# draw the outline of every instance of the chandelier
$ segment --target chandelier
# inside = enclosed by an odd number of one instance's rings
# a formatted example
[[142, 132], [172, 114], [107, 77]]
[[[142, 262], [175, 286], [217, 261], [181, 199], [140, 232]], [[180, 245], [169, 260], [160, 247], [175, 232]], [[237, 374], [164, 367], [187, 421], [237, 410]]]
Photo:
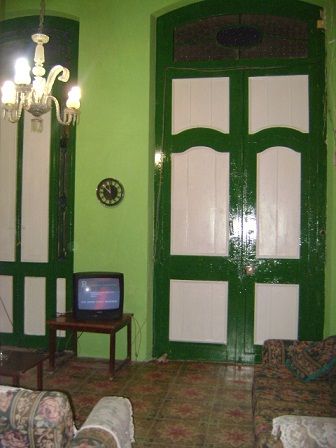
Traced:
[[[57, 121], [63, 125], [78, 124], [81, 92], [79, 87], [73, 87], [68, 93], [68, 98], [66, 102], [66, 106], [62, 112], [58, 101], [52, 94], [52, 89], [56, 78], [60, 81], [65, 82], [69, 81], [70, 73], [68, 69], [60, 65], [52, 67], [47, 77], [44, 76], [46, 71], [43, 65], [45, 61], [44, 52], [44, 46], [49, 40], [49, 36], [43, 33], [43, 27], [45, 11], [45, 0], [41, 0], [38, 32], [30, 37], [36, 45], [34, 60], [35, 64], [32, 70], [26, 58], [20, 58], [16, 61], [14, 81], [5, 81], [1, 89], [2, 96], [3, 117], [12, 123], [19, 122], [23, 110], [28, 112], [35, 117], [32, 121], [32, 130], [42, 132], [42, 121], [41, 116], [51, 110], [53, 103], [55, 107]], [[31, 81], [30, 69], [35, 78]]]

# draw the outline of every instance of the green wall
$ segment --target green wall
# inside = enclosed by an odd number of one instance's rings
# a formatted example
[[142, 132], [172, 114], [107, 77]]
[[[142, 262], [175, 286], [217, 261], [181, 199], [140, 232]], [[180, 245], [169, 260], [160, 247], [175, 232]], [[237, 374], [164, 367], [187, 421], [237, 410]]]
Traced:
[[[153, 112], [154, 90], [153, 82], [154, 66], [154, 17], [193, 1], [153, 0], [71, 0], [48, 0], [46, 13], [78, 19], [80, 23], [79, 62], [79, 82], [83, 91], [81, 121], [77, 131], [74, 258], [76, 270], [117, 270], [125, 273], [125, 311], [133, 312], [135, 317], [134, 334], [134, 355], [138, 360], [151, 359], [152, 337], [152, 277], [153, 201]], [[326, 300], [325, 334], [336, 333], [336, 268], [333, 260], [336, 256], [336, 174], [332, 159], [335, 147], [331, 125], [331, 115], [335, 118], [335, 103], [330, 101], [329, 106], [333, 110], [329, 117], [328, 148], [328, 202]], [[96, 186], [103, 177], [114, 177], [120, 180], [125, 188], [125, 198], [119, 206], [108, 210], [99, 204], [95, 195]], [[103, 335], [85, 334], [80, 339], [80, 351], [81, 355], [108, 357], [108, 339]], [[5, 18], [39, 13], [39, 0], [7, 0], [5, 7]], [[328, 45], [330, 53], [328, 66], [334, 69], [329, 76], [331, 97], [335, 97], [335, 42]], [[335, 13], [334, 0], [311, 1], [311, 3], [327, 6], [328, 26], [332, 21], [329, 11], [333, 8], [333, 30], [328, 33], [328, 40], [335, 39]], [[118, 341], [118, 352], [123, 353], [124, 333]]]
[[326, 291], [325, 314], [325, 336], [336, 334], [336, 235], [336, 4], [335, 0], [326, 0], [326, 24], [327, 30], [326, 37], [327, 59], [326, 69], [327, 89], [327, 109], [328, 113], [327, 130], [327, 145], [328, 149], [327, 172], [328, 181], [327, 186], [327, 246], [326, 255], [327, 259], [326, 270]]

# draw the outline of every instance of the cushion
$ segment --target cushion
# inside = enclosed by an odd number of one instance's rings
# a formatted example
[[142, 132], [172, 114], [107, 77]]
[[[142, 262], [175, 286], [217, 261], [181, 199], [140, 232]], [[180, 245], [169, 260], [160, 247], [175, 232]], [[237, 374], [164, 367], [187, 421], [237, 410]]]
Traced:
[[294, 347], [289, 354], [285, 364], [290, 371], [298, 378], [305, 382], [314, 380], [328, 375], [329, 371], [336, 365], [336, 336], [331, 336], [323, 341], [311, 342], [308, 346], [303, 349]]

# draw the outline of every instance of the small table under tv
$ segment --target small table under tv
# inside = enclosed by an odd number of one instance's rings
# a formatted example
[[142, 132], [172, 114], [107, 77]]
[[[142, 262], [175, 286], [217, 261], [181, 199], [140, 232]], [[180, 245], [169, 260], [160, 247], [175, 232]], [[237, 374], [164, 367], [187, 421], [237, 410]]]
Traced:
[[[116, 371], [131, 361], [132, 341], [131, 325], [132, 321], [132, 314], [123, 314], [120, 319], [112, 320], [108, 321], [80, 320], [74, 318], [72, 313], [67, 313], [50, 320], [47, 320], [47, 324], [49, 329], [49, 366], [52, 371], [55, 367], [56, 335], [56, 331], [59, 330], [72, 331], [73, 343], [73, 350], [76, 357], [77, 355], [77, 332], [83, 332], [102, 333], [110, 335], [109, 371], [111, 379], [114, 377]], [[127, 328], [127, 356], [116, 368], [115, 355], [115, 336], [117, 332], [126, 326]]]

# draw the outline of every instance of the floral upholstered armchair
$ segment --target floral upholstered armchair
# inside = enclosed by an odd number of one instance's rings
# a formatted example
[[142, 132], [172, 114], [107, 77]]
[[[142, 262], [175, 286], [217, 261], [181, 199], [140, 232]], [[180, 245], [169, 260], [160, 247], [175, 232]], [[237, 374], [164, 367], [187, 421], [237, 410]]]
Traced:
[[35, 391], [19, 388], [0, 386], [0, 446], [6, 448], [50, 448], [65, 448], [69, 447], [86, 448], [130, 448], [134, 438], [131, 405], [127, 399], [120, 397], [104, 397], [95, 406], [81, 428], [77, 431], [74, 425], [73, 415], [69, 400], [65, 394], [55, 391]]

